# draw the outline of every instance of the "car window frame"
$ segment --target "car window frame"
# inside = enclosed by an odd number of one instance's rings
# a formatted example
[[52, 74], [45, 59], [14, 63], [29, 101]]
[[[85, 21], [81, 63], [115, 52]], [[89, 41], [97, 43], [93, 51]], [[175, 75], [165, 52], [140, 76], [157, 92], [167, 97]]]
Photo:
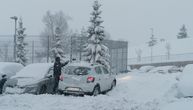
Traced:
[[[52, 76], [54, 75], [54, 71], [52, 67], [51, 68], [50, 67], [45, 75], [45, 77]], [[52, 71], [52, 74], [50, 74], [50, 71]]]
[[[103, 72], [103, 74], [107, 75], [110, 75], [110, 71], [108, 71], [109, 70], [104, 67], [101, 67]], [[107, 73], [107, 74], [104, 72], [107, 71]]]
[[[95, 68], [94, 66], [95, 73], [98, 75], [102, 75], [103, 73], [103, 72], [100, 66], [96, 66]], [[96, 68], [99, 68], [101, 72], [101, 74], [97, 73]]]

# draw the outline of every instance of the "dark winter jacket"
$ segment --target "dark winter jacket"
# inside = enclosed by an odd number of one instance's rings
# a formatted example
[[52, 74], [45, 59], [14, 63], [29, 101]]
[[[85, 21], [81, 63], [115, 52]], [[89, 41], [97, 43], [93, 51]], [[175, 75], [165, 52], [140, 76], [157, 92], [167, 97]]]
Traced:
[[67, 65], [68, 63], [68, 61], [63, 64], [59, 62], [55, 62], [54, 65], [54, 76], [57, 77], [61, 75], [61, 71], [62, 67]]
[[0, 80], [0, 94], [2, 94], [2, 90], [4, 85], [7, 80], [7, 78], [4, 78]]

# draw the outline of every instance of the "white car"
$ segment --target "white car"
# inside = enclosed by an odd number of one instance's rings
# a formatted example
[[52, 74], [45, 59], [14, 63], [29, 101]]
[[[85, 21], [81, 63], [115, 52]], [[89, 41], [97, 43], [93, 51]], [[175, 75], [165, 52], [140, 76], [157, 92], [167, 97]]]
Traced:
[[153, 66], [142, 66], [141, 68], [140, 66], [140, 70], [139, 68], [140, 72], [144, 73], [148, 72], [154, 68], [156, 67]]
[[181, 72], [181, 68], [174, 66], [159, 66], [161, 67], [156, 67], [150, 70], [149, 72], [152, 73], [159, 73], [163, 74], [170, 73], [174, 73]]
[[104, 66], [97, 64], [84, 63], [78, 62], [80, 63], [72, 63], [70, 64], [61, 71], [63, 72], [60, 77], [59, 88], [58, 86], [59, 91], [65, 94], [70, 94], [83, 95], [85, 94], [97, 96], [98, 94], [110, 90], [116, 86], [116, 81], [115, 76], [108, 71]]

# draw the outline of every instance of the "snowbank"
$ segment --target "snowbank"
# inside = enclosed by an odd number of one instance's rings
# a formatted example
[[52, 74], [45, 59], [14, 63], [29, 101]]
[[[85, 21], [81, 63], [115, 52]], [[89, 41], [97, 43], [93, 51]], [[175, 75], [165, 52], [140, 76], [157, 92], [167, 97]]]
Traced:
[[180, 80], [178, 84], [179, 89], [181, 93], [185, 96], [193, 96], [193, 78], [192, 80], [193, 76], [193, 64], [189, 65], [188, 65], [184, 68], [183, 73], [180, 78]]
[[117, 76], [117, 85], [113, 90], [109, 92], [105, 95], [100, 95], [95, 97], [91, 96], [79, 97], [68, 96], [58, 95], [32, 95], [28, 94], [18, 95], [8, 95], [0, 96], [0, 110], [160, 110], [161, 107], [171, 101], [175, 97], [169, 97], [165, 94], [171, 93], [170, 90], [173, 84], [177, 83], [176, 82], [175, 77], [179, 74], [153, 74], [149, 73], [145, 74], [135, 73], [130, 73], [128, 74], [122, 74]]
[[162, 108], [161, 110], [192, 110], [193, 108], [193, 99], [182, 99], [180, 100], [179, 100], [176, 102], [171, 103]]

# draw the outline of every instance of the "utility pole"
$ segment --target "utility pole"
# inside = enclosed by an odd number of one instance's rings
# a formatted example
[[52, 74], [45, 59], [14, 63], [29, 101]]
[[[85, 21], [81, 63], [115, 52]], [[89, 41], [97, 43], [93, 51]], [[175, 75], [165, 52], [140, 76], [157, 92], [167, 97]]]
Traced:
[[32, 41], [32, 63], [34, 63], [34, 41]]
[[48, 40], [47, 41], [48, 45], [47, 52], [47, 63], [49, 63], [49, 58], [50, 54], [49, 56], [50, 46], [50, 37], [48, 35]]
[[[152, 43], [151, 50], [151, 64], [153, 60], [153, 45]], [[153, 41], [154, 35], [154, 31], [152, 27], [151, 30], [151, 35]]]
[[79, 59], [81, 62], [82, 58], [82, 37], [80, 37], [80, 46], [79, 50], [80, 48], [79, 53]]
[[16, 33], [17, 29], [16, 31], [17, 26], [17, 22], [18, 18], [17, 16], [12, 16], [14, 17], [9, 17], [15, 21], [15, 28], [14, 41], [14, 46], [13, 44], [14, 48], [13, 53], [14, 60], [16, 63]]
[[72, 37], [74, 36], [71, 36], [71, 42], [70, 46], [71, 44], [70, 49], [70, 62], [72, 62]]

